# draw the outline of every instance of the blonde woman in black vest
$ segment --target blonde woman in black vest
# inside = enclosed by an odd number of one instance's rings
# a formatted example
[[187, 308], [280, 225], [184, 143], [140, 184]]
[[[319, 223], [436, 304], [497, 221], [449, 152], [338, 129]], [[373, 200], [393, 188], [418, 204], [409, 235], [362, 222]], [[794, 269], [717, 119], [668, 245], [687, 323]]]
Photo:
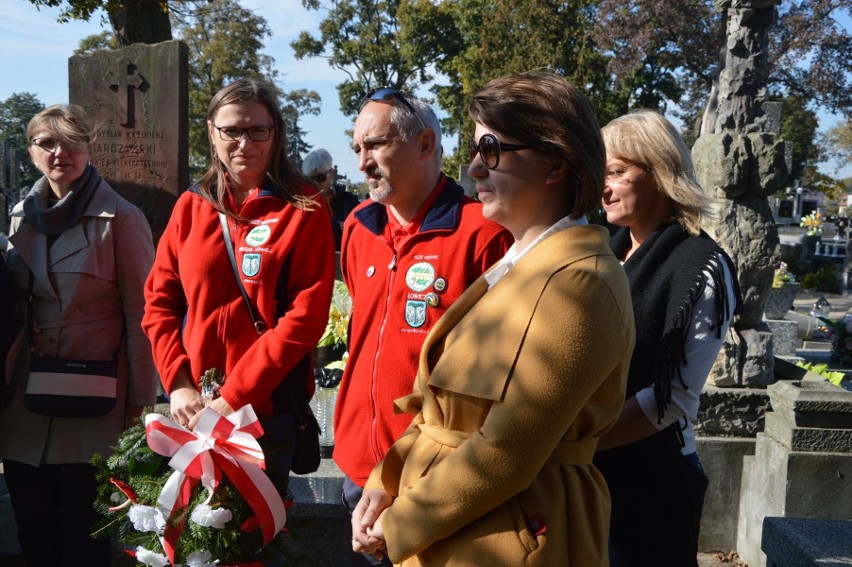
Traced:
[[675, 128], [659, 113], [643, 110], [615, 119], [602, 129], [607, 151], [606, 185], [602, 201], [609, 223], [622, 227], [611, 237], [611, 248], [628, 273], [637, 330], [624, 407], [615, 426], [601, 438], [594, 463], [607, 479], [612, 499], [610, 556], [611, 566], [641, 566], [651, 558], [663, 558], [666, 564], [688, 567], [696, 566], [698, 532], [707, 480], [697, 455], [692, 424], [698, 410], [699, 396], [740, 300], [731, 260], [699, 226], [700, 217], [708, 213], [710, 201], [694, 177], [689, 151]]

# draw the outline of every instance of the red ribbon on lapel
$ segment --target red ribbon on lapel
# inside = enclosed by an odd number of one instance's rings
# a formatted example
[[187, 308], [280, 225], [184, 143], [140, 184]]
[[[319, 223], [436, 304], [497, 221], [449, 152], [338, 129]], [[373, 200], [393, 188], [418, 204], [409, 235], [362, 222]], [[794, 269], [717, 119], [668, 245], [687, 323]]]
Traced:
[[[208, 502], [225, 473], [255, 513], [262, 529], [264, 546], [284, 527], [286, 520], [285, 507], [277, 490], [263, 471], [265, 464], [263, 452], [256, 439], [264, 433], [252, 407], [248, 405], [224, 418], [211, 408], [205, 406], [194, 431], [190, 431], [170, 419], [158, 414], [148, 414], [145, 419], [148, 446], [157, 453], [171, 458], [169, 465], [175, 470], [165, 484], [158, 499], [158, 508], [167, 520], [173, 512], [189, 505], [194, 487], [200, 482], [209, 491]], [[175, 546], [183, 529], [183, 522], [178, 525], [167, 525], [162, 538], [164, 550], [174, 565]]]

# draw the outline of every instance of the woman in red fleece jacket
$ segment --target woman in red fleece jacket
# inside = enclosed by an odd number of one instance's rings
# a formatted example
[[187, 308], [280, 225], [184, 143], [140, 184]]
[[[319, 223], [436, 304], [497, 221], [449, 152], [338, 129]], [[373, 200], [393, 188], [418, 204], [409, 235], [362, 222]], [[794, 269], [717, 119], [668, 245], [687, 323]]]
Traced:
[[[295, 428], [295, 409], [304, 405], [313, 393], [311, 354], [326, 325], [334, 276], [333, 238], [328, 213], [320, 197], [287, 160], [285, 129], [273, 86], [258, 79], [240, 79], [218, 91], [209, 104], [207, 125], [211, 148], [211, 167], [199, 182], [179, 197], [167, 227], [159, 243], [154, 265], [145, 286], [146, 305], [142, 326], [152, 345], [155, 362], [169, 399], [172, 418], [192, 429], [204, 404], [199, 391], [199, 377], [213, 367], [225, 374], [226, 380], [209, 406], [225, 416], [250, 403], [262, 420], [266, 434], [260, 441], [267, 453], [267, 471], [286, 479], [290, 466]], [[253, 311], [266, 330], [257, 330], [239, 289], [227, 252], [220, 215], [224, 215], [241, 279]]]

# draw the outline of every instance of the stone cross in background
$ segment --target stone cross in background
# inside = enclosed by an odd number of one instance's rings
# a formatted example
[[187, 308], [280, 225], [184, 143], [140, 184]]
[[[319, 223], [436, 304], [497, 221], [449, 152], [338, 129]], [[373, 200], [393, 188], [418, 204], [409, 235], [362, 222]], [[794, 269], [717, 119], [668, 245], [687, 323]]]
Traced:
[[142, 210], [149, 222], [156, 242], [164, 229], [178, 195], [189, 187], [188, 158], [188, 47], [180, 41], [168, 41], [153, 45], [137, 44], [118, 50], [103, 50], [87, 56], [74, 56], [69, 59], [69, 101], [84, 108], [97, 134], [91, 145], [92, 162], [115, 190]]
[[727, 30], [723, 69], [719, 78], [714, 131], [701, 134], [692, 151], [698, 180], [715, 198], [715, 218], [706, 219], [704, 228], [731, 256], [737, 268], [739, 282], [744, 298], [744, 312], [734, 323], [708, 380], [708, 384], [724, 387], [762, 387], [774, 381], [772, 334], [763, 320], [764, 305], [780, 253], [779, 237], [768, 199], [788, 180], [788, 168], [785, 158], [785, 145], [779, 134], [778, 108], [766, 100], [768, 29], [775, 19], [778, 0], [715, 0], [716, 6], [727, 15]]

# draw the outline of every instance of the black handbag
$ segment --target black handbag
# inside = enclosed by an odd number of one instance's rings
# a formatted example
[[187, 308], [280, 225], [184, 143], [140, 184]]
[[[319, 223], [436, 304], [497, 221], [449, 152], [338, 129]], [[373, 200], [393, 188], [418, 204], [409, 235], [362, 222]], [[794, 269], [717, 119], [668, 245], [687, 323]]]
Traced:
[[321, 460], [319, 441], [320, 428], [317, 420], [308, 404], [304, 404], [304, 412], [301, 416], [297, 416], [296, 431], [296, 437], [291, 466], [292, 472], [300, 475], [312, 473], [318, 470]]
[[[290, 470], [297, 474], [308, 474], [318, 470], [321, 460], [319, 443], [320, 427], [307, 402], [297, 402], [295, 394], [290, 396], [295, 417], [295, 436]], [[265, 324], [256, 317], [240, 277], [227, 224], [227, 216], [223, 213], [219, 212], [220, 223], [226, 246], [228, 256], [237, 284], [256, 330], [259, 335], [263, 334], [266, 330]], [[265, 451], [276, 444], [265, 444], [262, 436], [259, 442]]]
[[[52, 417], [73, 418], [85, 418], [100, 417], [108, 414], [115, 408], [118, 378], [118, 364], [120, 351], [124, 338], [124, 329], [118, 347], [110, 360], [100, 361], [56, 358], [40, 356], [32, 352], [28, 379], [24, 397], [24, 405], [31, 412]], [[33, 274], [29, 273], [28, 326], [31, 348], [35, 345], [34, 337], [35, 327], [33, 312]]]

